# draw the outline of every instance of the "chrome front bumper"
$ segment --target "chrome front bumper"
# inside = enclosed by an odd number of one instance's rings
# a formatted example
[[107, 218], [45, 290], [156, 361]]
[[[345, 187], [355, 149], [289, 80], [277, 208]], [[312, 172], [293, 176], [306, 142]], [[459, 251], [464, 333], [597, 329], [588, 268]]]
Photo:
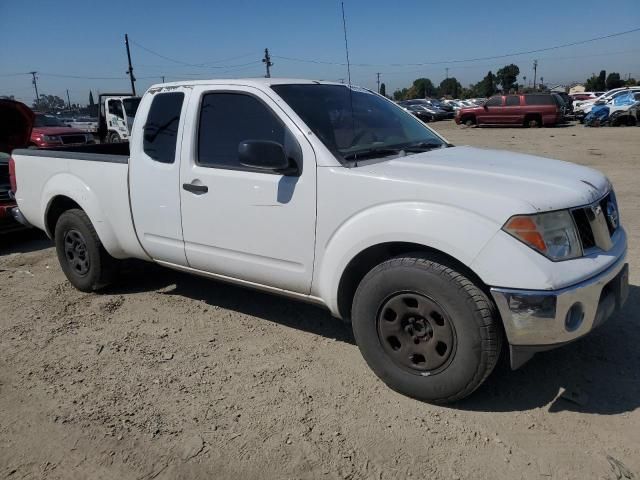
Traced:
[[586, 334], [603, 322], [622, 306], [628, 294], [628, 266], [625, 252], [611, 267], [595, 276], [578, 284], [555, 291], [491, 288], [491, 292], [502, 318], [508, 341], [512, 348], [535, 351], [547, 350], [574, 340]]

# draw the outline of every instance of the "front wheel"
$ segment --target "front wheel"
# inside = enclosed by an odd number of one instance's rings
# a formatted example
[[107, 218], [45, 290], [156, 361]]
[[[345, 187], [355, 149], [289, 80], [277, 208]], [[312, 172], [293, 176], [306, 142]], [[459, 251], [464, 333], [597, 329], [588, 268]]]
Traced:
[[63, 213], [59, 218], [55, 227], [55, 244], [57, 254], [61, 267], [67, 278], [77, 289], [86, 292], [97, 290], [110, 284], [116, 274], [117, 266], [117, 261], [106, 252], [90, 220], [84, 211], [79, 209], [72, 209]]
[[483, 291], [466, 276], [450, 266], [442, 259], [433, 259], [418, 254], [391, 259], [380, 264], [367, 274], [357, 289], [352, 310], [352, 322], [355, 338], [363, 357], [378, 377], [394, 390], [417, 399], [434, 403], [447, 403], [462, 399], [479, 387], [496, 365], [500, 352], [502, 338], [494, 305]]
[[118, 133], [116, 132], [111, 132], [108, 137], [109, 143], [121, 143], [121, 139]]

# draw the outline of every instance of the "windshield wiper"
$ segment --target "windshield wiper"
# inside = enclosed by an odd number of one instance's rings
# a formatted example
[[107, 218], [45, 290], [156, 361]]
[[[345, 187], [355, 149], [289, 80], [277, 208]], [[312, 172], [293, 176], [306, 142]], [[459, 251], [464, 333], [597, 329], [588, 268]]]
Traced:
[[402, 149], [407, 152], [421, 152], [439, 148], [446, 146], [448, 147], [452, 145], [438, 142], [416, 142], [418, 143], [411, 144], [403, 147]]
[[399, 148], [378, 147], [374, 147], [355, 151], [342, 156], [346, 161], [352, 160], [356, 160], [368, 158], [373, 158], [386, 156], [390, 155], [397, 154], [403, 150]]

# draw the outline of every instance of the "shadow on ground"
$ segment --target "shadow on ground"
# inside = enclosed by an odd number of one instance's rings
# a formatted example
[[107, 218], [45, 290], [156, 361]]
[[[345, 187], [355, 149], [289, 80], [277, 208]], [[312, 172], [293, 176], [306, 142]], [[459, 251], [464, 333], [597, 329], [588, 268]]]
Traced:
[[36, 229], [28, 229], [0, 235], [0, 256], [16, 253], [28, 253], [48, 248], [53, 246], [53, 242], [49, 239], [43, 231]]
[[[559, 349], [539, 354], [517, 371], [511, 372], [506, 361], [502, 361], [483, 386], [470, 397], [454, 406], [463, 410], [509, 412], [545, 407], [551, 412], [566, 411], [600, 414], [616, 414], [633, 411], [640, 407], [640, 293], [640, 286], [630, 286], [629, 296], [624, 308], [598, 329], [580, 340]], [[566, 390], [570, 400], [559, 394]]]
[[[472, 411], [498, 412], [519, 411], [545, 407], [551, 412], [568, 410], [587, 413], [614, 414], [633, 411], [640, 406], [640, 322], [640, 286], [631, 286], [628, 300], [624, 308], [599, 329], [584, 338], [557, 350], [539, 354], [517, 371], [510, 371], [506, 355], [486, 382], [470, 397], [454, 405], [453, 408]], [[155, 290], [167, 295], [181, 296], [205, 302], [210, 305], [257, 317], [265, 320], [355, 345], [350, 325], [331, 317], [325, 309], [297, 301], [161, 268], [152, 264], [133, 262], [126, 267], [120, 283], [106, 292], [124, 294]], [[574, 394], [573, 402], [558, 395], [563, 389]]]

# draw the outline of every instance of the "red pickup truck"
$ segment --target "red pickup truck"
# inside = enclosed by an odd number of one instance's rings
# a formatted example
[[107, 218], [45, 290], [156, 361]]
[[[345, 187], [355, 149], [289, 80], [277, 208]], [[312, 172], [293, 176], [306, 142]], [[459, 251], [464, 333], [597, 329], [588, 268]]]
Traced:
[[34, 114], [26, 105], [12, 100], [0, 99], [0, 233], [17, 230], [25, 227], [13, 220], [10, 214], [10, 209], [16, 206], [16, 201], [9, 196], [10, 189], [9, 154], [15, 148], [25, 148], [29, 143], [31, 127], [33, 123]]
[[93, 135], [84, 131], [66, 126], [64, 123], [54, 116], [40, 113], [36, 113], [30, 140], [31, 146], [40, 147], [40, 148], [61, 146], [91, 144], [95, 143]]
[[541, 93], [539, 94], [515, 94], [494, 96], [488, 99], [483, 105], [476, 107], [463, 108], [458, 111], [455, 118], [456, 124], [475, 125], [521, 125], [529, 127], [552, 126], [562, 121], [562, 106], [554, 95]]

